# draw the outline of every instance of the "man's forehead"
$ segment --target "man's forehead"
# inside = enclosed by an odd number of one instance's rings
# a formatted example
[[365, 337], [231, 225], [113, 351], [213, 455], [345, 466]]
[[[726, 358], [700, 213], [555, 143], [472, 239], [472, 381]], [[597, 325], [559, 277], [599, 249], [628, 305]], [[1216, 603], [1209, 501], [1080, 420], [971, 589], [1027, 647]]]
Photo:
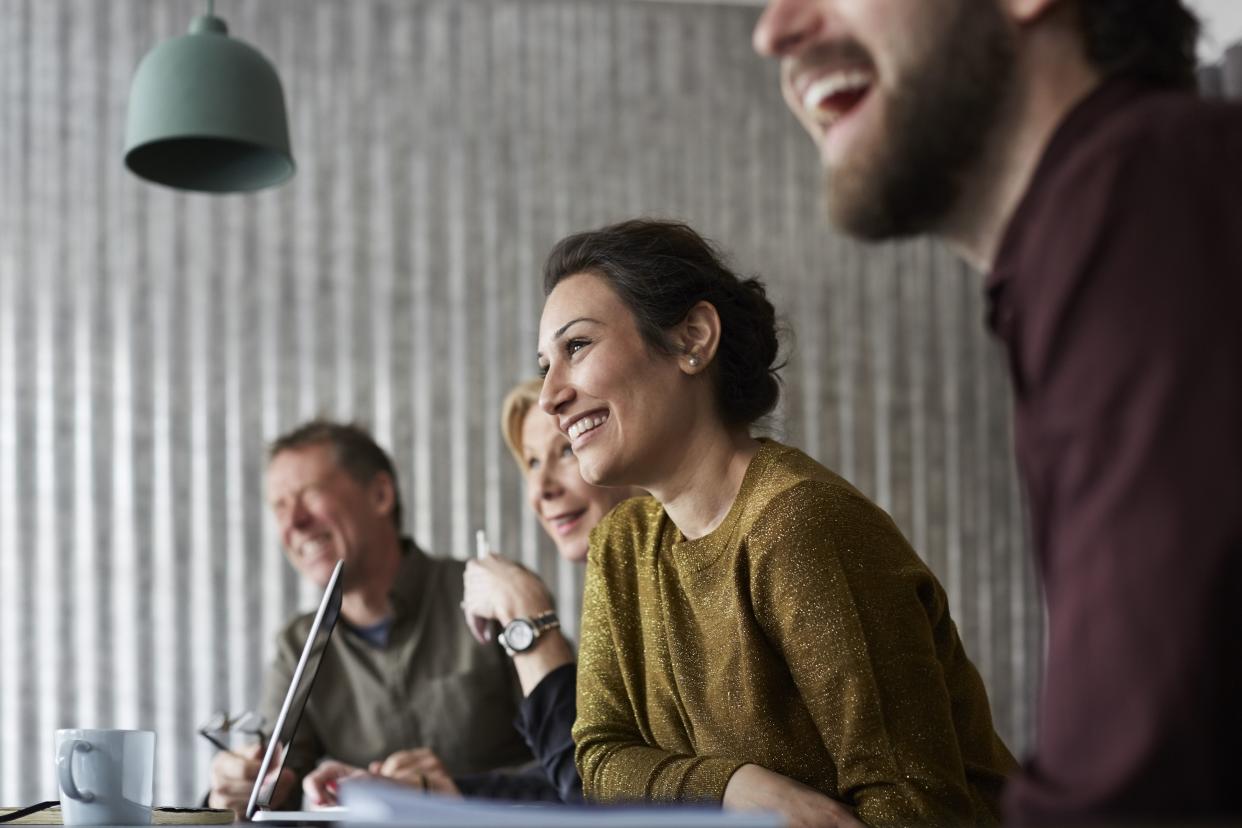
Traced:
[[266, 479], [269, 490], [299, 486], [335, 475], [340, 469], [331, 446], [324, 443], [317, 443], [283, 450], [270, 459], [267, 469]]

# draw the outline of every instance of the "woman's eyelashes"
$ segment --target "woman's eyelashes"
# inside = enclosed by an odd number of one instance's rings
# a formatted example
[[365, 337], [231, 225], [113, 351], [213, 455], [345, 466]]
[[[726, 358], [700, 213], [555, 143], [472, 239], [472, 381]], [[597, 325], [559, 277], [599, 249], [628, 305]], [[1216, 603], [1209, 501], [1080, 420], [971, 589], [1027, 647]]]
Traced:
[[[574, 456], [571, 445], [566, 442], [560, 447], [559, 454], [562, 459], [573, 458]], [[538, 458], [534, 457], [529, 457], [526, 461], [526, 466], [528, 470], [533, 471], [539, 469], [542, 464]]]
[[[566, 340], [563, 347], [567, 357], [571, 357], [591, 343], [589, 339], [581, 338], [575, 338]], [[538, 367], [538, 376], [542, 379], [546, 379], [550, 369], [550, 364], [546, 363], [541, 363]]]

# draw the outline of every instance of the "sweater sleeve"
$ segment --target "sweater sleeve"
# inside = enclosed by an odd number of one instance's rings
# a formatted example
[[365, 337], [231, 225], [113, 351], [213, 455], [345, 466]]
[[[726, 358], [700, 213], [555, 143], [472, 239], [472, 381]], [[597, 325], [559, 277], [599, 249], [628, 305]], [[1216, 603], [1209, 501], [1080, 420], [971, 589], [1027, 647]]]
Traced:
[[517, 726], [543, 770], [546, 777], [554, 786], [561, 801], [568, 803], [579, 803], [583, 800], [581, 780], [574, 762], [574, 745], [571, 732], [576, 714], [576, 663], [568, 663], [557, 668], [544, 677], [521, 703]]
[[562, 801], [557, 789], [539, 767], [531, 767], [520, 771], [510, 772], [497, 771], [465, 775], [454, 777], [454, 782], [463, 796], [468, 798], [495, 799], [519, 802], [549, 802], [554, 803]]
[[585, 586], [578, 674], [577, 703], [578, 717], [573, 729], [577, 764], [587, 800], [613, 802], [638, 801], [721, 801], [730, 776], [744, 763], [727, 757], [680, 755], [653, 746], [636, 700], [644, 697], [639, 670], [627, 677], [619, 660], [619, 652], [642, 654], [643, 644], [637, 621], [637, 592], [620, 571], [610, 571], [604, 549], [598, 549], [593, 539]]
[[840, 795], [867, 824], [965, 825], [977, 823], [955, 728], [951, 697], [937, 650], [960, 647], [945, 610], [943, 592], [885, 513], [855, 493], [803, 483], [777, 497], [756, 522], [749, 540], [756, 618], [782, 656], [835, 765]]

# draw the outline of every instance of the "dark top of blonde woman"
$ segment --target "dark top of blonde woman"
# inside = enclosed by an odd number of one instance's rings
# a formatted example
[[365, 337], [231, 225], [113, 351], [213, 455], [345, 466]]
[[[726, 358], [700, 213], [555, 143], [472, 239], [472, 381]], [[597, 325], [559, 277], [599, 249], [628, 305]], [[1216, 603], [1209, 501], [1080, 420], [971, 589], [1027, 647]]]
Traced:
[[724, 521], [706, 537], [687, 541], [654, 498], [634, 498], [615, 509], [592, 533], [584, 602], [578, 685], [578, 717], [573, 733], [585, 795], [592, 800], [719, 801], [734, 770], [749, 762], [793, 778], [857, 809], [859, 818], [872, 825], [996, 823], [1003, 778], [1017, 766], [994, 729], [985, 689], [960, 640], [943, 589], [885, 513], [838, 476], [797, 450], [764, 440]]

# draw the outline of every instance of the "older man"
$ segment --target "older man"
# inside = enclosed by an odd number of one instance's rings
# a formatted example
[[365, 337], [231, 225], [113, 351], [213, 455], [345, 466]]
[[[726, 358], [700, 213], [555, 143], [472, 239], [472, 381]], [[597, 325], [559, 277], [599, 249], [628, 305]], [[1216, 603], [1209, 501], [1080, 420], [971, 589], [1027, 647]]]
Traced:
[[1242, 282], [1242, 107], [1198, 100], [1193, 91], [1196, 20], [1177, 0], [771, 0], [753, 35], [758, 52], [780, 58], [784, 98], [816, 143], [825, 172], [832, 220], [850, 234], [874, 240], [925, 233], [945, 239], [986, 276], [990, 327], [1007, 349], [1015, 396], [1016, 445], [1050, 617], [1048, 656], [1034, 755], [1007, 791], [1010, 819], [1027, 823], [1152, 818], [1238, 818], [1242, 805], [1230, 767], [1242, 735], [1240, 632], [1242, 625]]
[[[473, 773], [528, 761], [529, 751], [512, 726], [520, 696], [510, 663], [499, 646], [478, 647], [463, 622], [460, 609], [464, 562], [430, 557], [401, 535], [401, 505], [396, 473], [389, 456], [360, 427], [314, 420], [277, 439], [270, 448], [266, 479], [268, 499], [288, 561], [303, 578], [323, 589], [337, 561], [345, 561], [341, 618], [320, 667], [316, 684], [287, 756], [288, 777], [277, 790], [286, 803], [298, 797], [297, 781], [325, 757], [426, 786], [428, 776]], [[248, 753], [220, 752], [213, 761], [210, 805], [243, 812], [261, 758], [255, 749]], [[279, 634], [276, 659], [266, 678], [262, 711], [272, 721], [283, 699], [314, 615], [295, 617]]]

